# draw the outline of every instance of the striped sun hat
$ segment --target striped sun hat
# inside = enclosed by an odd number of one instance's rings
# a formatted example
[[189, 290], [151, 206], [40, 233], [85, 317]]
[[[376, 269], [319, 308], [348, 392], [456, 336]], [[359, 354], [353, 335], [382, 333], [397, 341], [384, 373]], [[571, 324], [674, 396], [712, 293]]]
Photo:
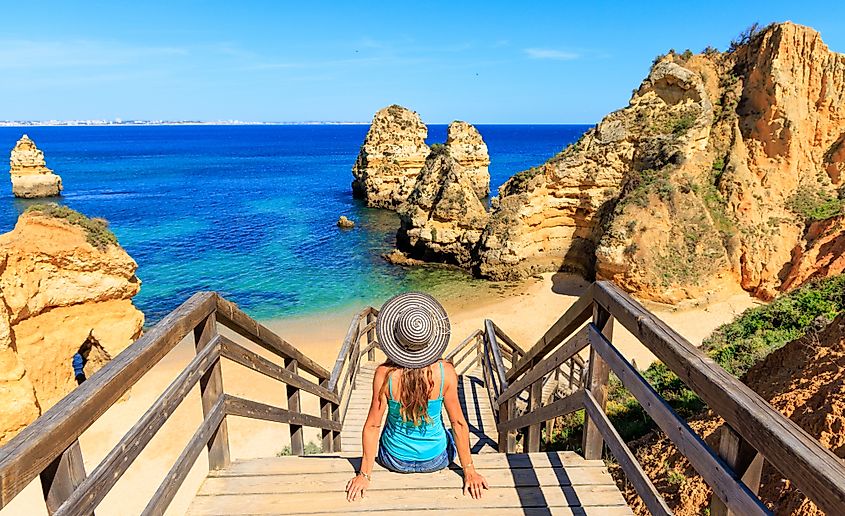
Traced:
[[395, 296], [384, 303], [378, 315], [376, 329], [377, 339], [382, 350], [391, 361], [404, 368], [421, 368], [429, 365], [441, 358], [448, 344], [450, 336], [450, 324], [444, 308], [438, 301], [428, 294], [417, 292], [410, 292]]

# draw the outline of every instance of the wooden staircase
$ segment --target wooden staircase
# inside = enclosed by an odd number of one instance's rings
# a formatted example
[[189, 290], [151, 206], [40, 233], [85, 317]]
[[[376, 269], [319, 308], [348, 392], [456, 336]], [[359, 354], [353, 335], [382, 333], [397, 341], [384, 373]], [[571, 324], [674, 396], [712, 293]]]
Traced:
[[[492, 487], [478, 501], [462, 495], [461, 471], [455, 467], [432, 474], [395, 474], [376, 467], [371, 488], [363, 500], [347, 503], [343, 488], [359, 466], [361, 429], [368, 409], [379, 347], [374, 332], [378, 310], [368, 307], [354, 317], [331, 372], [214, 292], [197, 293], [0, 449], [0, 516], [9, 516], [9, 503], [33, 481], [40, 480], [47, 513], [60, 516], [119, 514], [164, 515], [201, 453], [208, 456], [208, 474], [188, 510], [195, 515], [397, 513], [502, 514], [631, 514], [603, 461], [612, 457], [652, 515], [668, 515], [672, 512], [606, 414], [608, 381], [611, 370], [711, 488], [710, 515], [771, 514], [757, 495], [764, 460], [827, 514], [845, 514], [845, 463], [610, 282], [596, 282], [528, 350], [523, 350], [489, 319], [446, 356], [460, 373], [460, 402], [471, 428], [473, 461]], [[125, 435], [89, 472], [85, 469], [79, 437], [175, 346], [192, 334], [197, 353]], [[196, 386], [201, 394], [203, 420], [168, 471], [153, 479], [161, 483], [144, 507], [105, 508], [103, 500]], [[625, 327], [725, 421], [717, 445], [711, 448], [654, 390], [612, 342], [614, 322]], [[287, 426], [292, 456], [231, 461], [228, 422], [233, 418], [251, 418]], [[286, 397], [282, 407], [235, 396], [224, 390], [221, 362], [226, 360], [277, 381]], [[581, 453], [547, 451], [555, 419], [582, 410], [584, 425]], [[303, 428], [319, 428], [322, 453], [305, 457]], [[308, 413], [299, 397], [309, 397], [319, 405], [319, 414]], [[589, 350], [588, 362], [580, 357]]]
[[[316, 516], [334, 514], [351, 514], [377, 511], [381, 514], [538, 514], [562, 514], [631, 515], [630, 511], [603, 462], [598, 460], [588, 461], [573, 452], [516, 454], [497, 454], [495, 417], [478, 368], [460, 376], [459, 399], [470, 429], [470, 444], [476, 466], [491, 485], [480, 501], [462, 495], [462, 476], [457, 467], [431, 474], [397, 474], [375, 466], [371, 488], [363, 499], [351, 503], [347, 502], [343, 488], [359, 468], [361, 453], [361, 432], [371, 402], [373, 374], [379, 362], [361, 362], [341, 433], [341, 453], [335, 456], [280, 457], [238, 461], [223, 469], [210, 472], [190, 508], [189, 514], [197, 516], [279, 514]], [[444, 425], [450, 427], [448, 417], [444, 414]]]

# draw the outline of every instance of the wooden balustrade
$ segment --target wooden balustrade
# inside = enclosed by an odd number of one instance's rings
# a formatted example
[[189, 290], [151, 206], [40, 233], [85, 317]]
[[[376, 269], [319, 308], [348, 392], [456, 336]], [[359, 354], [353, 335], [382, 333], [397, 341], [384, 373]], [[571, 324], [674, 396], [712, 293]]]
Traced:
[[[93, 514], [96, 508], [166, 422], [196, 384], [200, 386], [203, 420], [142, 512], [145, 516], [163, 514], [205, 447], [210, 469], [219, 469], [230, 463], [227, 416], [252, 418], [287, 424], [290, 430], [292, 454], [304, 455], [303, 427], [321, 428], [324, 451], [339, 451], [342, 422], [341, 404], [349, 397], [360, 357], [361, 335], [366, 336], [367, 352], [373, 352], [376, 345], [374, 335], [376, 310], [369, 307], [357, 315], [343, 345], [341, 367], [330, 372], [216, 293], [202, 292], [193, 296], [152, 328], [0, 449], [0, 508], [5, 507], [35, 476], [40, 476], [48, 513], [58, 515]], [[86, 475], [78, 439], [87, 429], [184, 338], [192, 333], [197, 353], [110, 452]], [[283, 408], [233, 396], [224, 391], [221, 357], [285, 384], [287, 407]], [[279, 365], [219, 333], [218, 326], [223, 326], [270, 352], [282, 361]], [[320, 415], [310, 415], [302, 411], [300, 396], [302, 392], [319, 397]]]
[[[830, 514], [845, 514], [845, 464], [791, 421], [779, 413], [756, 394], [610, 282], [596, 282], [562, 315], [531, 349], [516, 357], [503, 382], [487, 386], [495, 394], [494, 407], [499, 406], [500, 451], [512, 451], [510, 443], [503, 444], [504, 438], [514, 432], [522, 432], [525, 451], [536, 451], [539, 446], [537, 425], [579, 410], [586, 410], [583, 440], [583, 455], [589, 459], [601, 458], [605, 446], [619, 463], [627, 477], [653, 514], [672, 514], [605, 414], [609, 374], [611, 370], [712, 489], [711, 514], [767, 514], [768, 510], [756, 495], [763, 460], [768, 460], [818, 506]], [[655, 391], [612, 343], [614, 320], [622, 325], [663, 362], [716, 413], [726, 420], [718, 450], [711, 449]], [[535, 402], [538, 386], [550, 374], [568, 374], [570, 395], [545, 404]], [[519, 416], [513, 414], [511, 406], [526, 391], [530, 392], [527, 411]], [[491, 325], [487, 325], [486, 346], [495, 346], [503, 340], [490, 337]], [[577, 355], [589, 346], [590, 360], [586, 363]], [[495, 373], [492, 360], [484, 363]], [[489, 374], [495, 383], [497, 375]]]

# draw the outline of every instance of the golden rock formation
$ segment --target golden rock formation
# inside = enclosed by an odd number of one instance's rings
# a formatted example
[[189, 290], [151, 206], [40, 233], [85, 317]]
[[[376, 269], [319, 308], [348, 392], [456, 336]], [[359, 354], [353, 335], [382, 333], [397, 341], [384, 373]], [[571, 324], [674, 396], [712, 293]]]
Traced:
[[61, 178], [46, 166], [43, 153], [25, 133], [11, 151], [10, 160], [10, 170], [13, 194], [17, 197], [32, 198], [56, 196], [60, 195], [62, 188]]
[[0, 236], [0, 379], [0, 445], [7, 440], [77, 386], [70, 361], [75, 353], [81, 353], [86, 359], [85, 371], [88, 376], [137, 339], [142, 331], [144, 315], [132, 305], [132, 298], [141, 288], [135, 273], [137, 265], [117, 243], [103, 222], [86, 218], [66, 208], [52, 206], [33, 209], [21, 215], [13, 231]]

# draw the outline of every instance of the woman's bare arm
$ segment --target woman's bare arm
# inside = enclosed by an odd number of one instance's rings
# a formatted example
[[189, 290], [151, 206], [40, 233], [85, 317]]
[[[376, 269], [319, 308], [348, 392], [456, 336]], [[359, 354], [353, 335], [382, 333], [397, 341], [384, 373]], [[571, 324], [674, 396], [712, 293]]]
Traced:
[[362, 431], [362, 446], [363, 450], [360, 471], [363, 475], [357, 475], [347, 483], [347, 500], [352, 501], [356, 500], [359, 494], [363, 498], [365, 489], [369, 488], [369, 476], [371, 475], [378, 447], [382, 419], [387, 406], [386, 396], [382, 394], [383, 387], [387, 377], [388, 368], [380, 365], [375, 372], [373, 382], [373, 394], [367, 418]]
[[469, 438], [469, 427], [461, 408], [457, 391], [458, 377], [453, 365], [448, 362], [444, 362], [445, 383], [444, 398], [444, 404], [451, 423], [460, 462], [464, 472], [464, 495], [468, 493], [474, 498], [481, 498], [482, 489], [488, 489], [487, 481], [475, 470], [472, 460]]

